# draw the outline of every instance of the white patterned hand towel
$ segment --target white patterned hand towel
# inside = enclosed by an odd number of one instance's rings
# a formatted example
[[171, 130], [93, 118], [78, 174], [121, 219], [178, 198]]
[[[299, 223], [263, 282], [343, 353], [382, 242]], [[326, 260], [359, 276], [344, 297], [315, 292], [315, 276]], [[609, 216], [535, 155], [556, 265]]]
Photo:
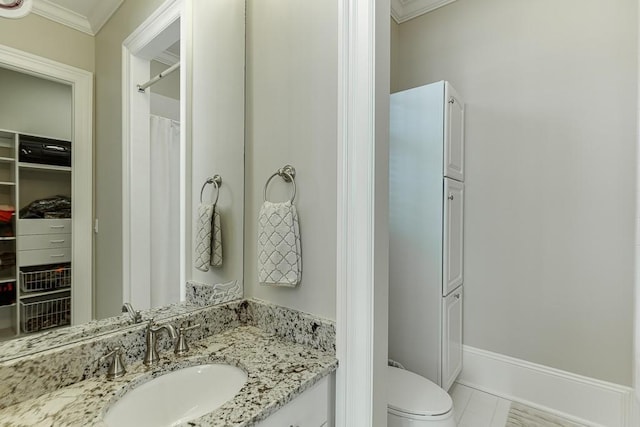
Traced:
[[209, 270], [209, 265], [217, 267], [222, 266], [222, 246], [220, 220], [220, 216], [214, 204], [200, 204], [198, 207], [197, 232], [196, 237], [194, 259], [195, 257], [194, 265], [197, 269], [205, 272]]
[[294, 205], [290, 201], [279, 203], [265, 201], [260, 210], [258, 220], [258, 278], [260, 283], [293, 287], [300, 283], [302, 270], [301, 265], [301, 248], [299, 227], [297, 211]]
[[212, 239], [211, 244], [212, 248], [210, 265], [214, 267], [221, 267], [223, 259], [222, 244], [221, 219], [217, 205], [213, 205], [213, 210]]

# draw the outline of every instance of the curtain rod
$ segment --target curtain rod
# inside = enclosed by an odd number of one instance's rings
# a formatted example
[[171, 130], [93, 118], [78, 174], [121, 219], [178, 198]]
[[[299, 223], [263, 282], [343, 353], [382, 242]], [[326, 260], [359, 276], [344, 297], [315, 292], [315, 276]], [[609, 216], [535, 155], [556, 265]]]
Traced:
[[146, 89], [156, 83], [163, 78], [180, 68], [180, 63], [178, 62], [165, 70], [147, 82], [141, 85], [137, 85], [138, 91], [144, 93]]

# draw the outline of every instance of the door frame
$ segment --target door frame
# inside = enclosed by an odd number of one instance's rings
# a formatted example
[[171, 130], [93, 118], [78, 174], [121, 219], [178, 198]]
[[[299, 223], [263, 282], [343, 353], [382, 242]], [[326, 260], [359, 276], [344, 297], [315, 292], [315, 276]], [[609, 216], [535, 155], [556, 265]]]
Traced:
[[49, 59], [5, 46], [0, 45], [0, 65], [11, 70], [71, 86], [72, 92], [73, 145], [72, 154], [72, 210], [73, 214], [72, 227], [72, 298], [71, 311], [73, 324], [80, 324], [92, 320], [93, 272], [93, 100], [93, 73]]
[[338, 7], [338, 124], [337, 235], [337, 291], [336, 354], [340, 364], [336, 374], [336, 427], [356, 427], [387, 426], [386, 372], [388, 347], [388, 158], [390, 79], [390, 5], [388, 0], [338, 0]]

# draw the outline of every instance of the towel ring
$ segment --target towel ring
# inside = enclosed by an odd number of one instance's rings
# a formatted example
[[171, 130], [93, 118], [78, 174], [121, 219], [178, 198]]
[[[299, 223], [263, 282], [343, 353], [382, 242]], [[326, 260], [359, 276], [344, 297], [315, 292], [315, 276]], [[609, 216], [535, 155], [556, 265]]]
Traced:
[[217, 174], [212, 177], [207, 178], [201, 189], [200, 196], [200, 203], [204, 202], [203, 201], [203, 192], [207, 184], [213, 184], [216, 191], [216, 195], [215, 200], [213, 203], [214, 205], [217, 204], [218, 198], [219, 198], [220, 186], [222, 182], [221, 176]]
[[286, 182], [290, 182], [293, 184], [291, 197], [289, 202], [293, 203], [296, 195], [296, 189], [295, 176], [296, 172], [294, 167], [290, 165], [286, 165], [279, 169], [267, 179], [264, 187], [263, 194], [264, 201], [267, 201], [267, 189], [269, 184], [274, 177], [279, 176]]

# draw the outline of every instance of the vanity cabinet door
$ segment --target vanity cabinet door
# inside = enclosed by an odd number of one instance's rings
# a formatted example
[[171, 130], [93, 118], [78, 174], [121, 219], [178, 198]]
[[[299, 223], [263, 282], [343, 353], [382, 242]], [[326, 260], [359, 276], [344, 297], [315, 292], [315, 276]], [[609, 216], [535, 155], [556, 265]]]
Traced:
[[448, 295], [455, 289], [463, 283], [463, 242], [464, 184], [457, 181], [446, 178], [444, 180], [443, 207], [444, 212], [443, 249], [443, 271], [442, 296]]
[[330, 386], [330, 377], [325, 377], [321, 381], [270, 416], [265, 420], [256, 424], [256, 427], [328, 427], [333, 425], [333, 417], [331, 413], [333, 398], [333, 390]]
[[461, 286], [447, 297], [443, 299], [442, 316], [442, 354], [441, 387], [447, 392], [462, 370], [462, 345], [463, 303], [463, 287]]

